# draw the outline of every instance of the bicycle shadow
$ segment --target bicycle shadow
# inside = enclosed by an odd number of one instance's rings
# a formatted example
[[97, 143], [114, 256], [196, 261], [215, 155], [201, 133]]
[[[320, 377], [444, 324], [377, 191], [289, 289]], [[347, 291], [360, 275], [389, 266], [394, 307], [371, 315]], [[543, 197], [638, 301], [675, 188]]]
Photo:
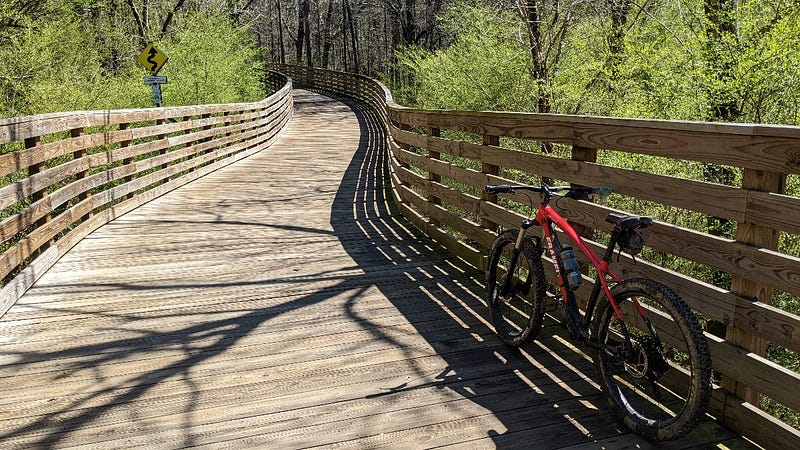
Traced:
[[[489, 412], [493, 420], [469, 417], [470, 408], [464, 407], [464, 427], [473, 430], [497, 420], [503, 429], [484, 429], [485, 434], [496, 448], [523, 447], [527, 448], [614, 447], [656, 448], [653, 444], [632, 434], [615, 420], [594, 378], [595, 374], [589, 357], [570, 344], [566, 332], [555, 320], [549, 319], [536, 341], [520, 351], [507, 348], [493, 334], [483, 296], [483, 274], [447, 252], [407, 222], [389, 201], [390, 177], [382, 130], [377, 119], [358, 103], [338, 98], [353, 109], [361, 125], [361, 144], [345, 175], [344, 180], [357, 180], [356, 184], [343, 182], [335, 201], [334, 210], [354, 208], [355, 217], [338, 217], [332, 224], [345, 249], [361, 267], [385, 259], [412, 260], [416, 263], [392, 279], [375, 282], [378, 288], [415, 327], [420, 334], [447, 364], [447, 369], [433, 375], [421, 366], [417, 371], [418, 382], [402, 382], [365, 396], [369, 398], [396, 396], [410, 390], [437, 389], [450, 391]], [[713, 443], [736, 436], [706, 421], [694, 432], [681, 440], [659, 444], [657, 448], [714, 447]], [[399, 294], [393, 283], [407, 283], [403, 292], [416, 290], [418, 302], [410, 302]], [[439, 442], [432, 438], [425, 444], [454, 444], [459, 438], [451, 435]], [[366, 251], [353, 234], [359, 235], [367, 242], [376, 243], [371, 251]], [[420, 316], [419, 303], [437, 305]], [[390, 335], [379, 338], [392, 342]], [[479, 440], [471, 445], [484, 446]]]

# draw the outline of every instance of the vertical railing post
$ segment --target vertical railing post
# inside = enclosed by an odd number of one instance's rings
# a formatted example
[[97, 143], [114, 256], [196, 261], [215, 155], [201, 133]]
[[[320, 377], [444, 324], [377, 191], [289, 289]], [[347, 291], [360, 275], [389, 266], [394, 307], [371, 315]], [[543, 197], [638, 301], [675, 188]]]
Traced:
[[[575, 161], [591, 162], [593, 163], [597, 162], [597, 149], [584, 147], [576, 145], [572, 146], [571, 159]], [[586, 225], [575, 223], [571, 223], [571, 224], [578, 234], [584, 238], [592, 239], [594, 230], [593, 228]], [[603, 186], [595, 186], [599, 188]]]
[[[403, 131], [408, 131], [412, 128], [408, 124], [402, 123], [396, 123], [397, 128]], [[398, 147], [403, 150], [410, 150], [410, 145], [406, 143], [400, 142], [395, 141]], [[402, 161], [398, 157], [398, 163], [402, 169], [410, 170], [410, 165]], [[397, 194], [401, 202], [405, 204], [409, 204], [408, 200], [403, 198], [402, 192], [398, 189]], [[408, 183], [401, 180], [399, 180], [401, 186], [408, 187]]]
[[[489, 151], [488, 148], [484, 148], [481, 155], [482, 173], [488, 175], [500, 175], [500, 168], [501, 167], [484, 162], [484, 153]], [[499, 136], [484, 134], [483, 137], [483, 144], [485, 147], [492, 146], [499, 146]], [[498, 225], [485, 217], [481, 217], [481, 226], [492, 231], [497, 231]], [[481, 199], [487, 202], [496, 203], [498, 199], [497, 195], [488, 193], [483, 189], [481, 189]]]
[[[232, 125], [230, 118], [230, 111], [226, 111], [222, 114], [225, 118], [223, 126], [226, 128], [225, 137], [228, 138], [232, 136], [233, 134], [230, 130], [226, 129]], [[229, 141], [224, 147], [228, 147], [233, 144]], [[240, 110], [235, 114], [240, 115], [244, 112]], [[236, 134], [241, 134], [245, 131], [240, 131]], [[240, 121], [239, 123], [244, 123]], [[221, 157], [217, 159], [221, 159]]]
[[[73, 152], [73, 160], [78, 160], [85, 157], [87, 154], [86, 148], [81, 148]], [[78, 128], [70, 130], [70, 135], [72, 139], [80, 137], [84, 134], [84, 128]], [[88, 190], [83, 190], [78, 196], [78, 200], [81, 201], [88, 200], [92, 193]], [[85, 179], [88, 175], [89, 171], [88, 168], [81, 171], [76, 174], [76, 180], [80, 180]], [[91, 217], [92, 213], [91, 211], [80, 219], [84, 221]]]
[[[131, 146], [133, 140], [127, 139], [120, 141], [120, 148], [124, 149]], [[118, 127], [119, 131], [124, 131], [129, 130], [131, 124], [125, 123], [120, 123]], [[133, 157], [127, 157], [123, 159], [123, 166], [129, 166], [133, 164]], [[129, 183], [133, 181], [135, 177], [134, 173], [129, 175], [125, 176], [124, 181], [125, 183]], [[135, 196], [135, 192], [131, 191], [126, 194], [126, 199], [131, 199]]]
[[[159, 141], [165, 140], [168, 137], [163, 133], [159, 132], [157, 137]], [[159, 150], [159, 155], [162, 156], [167, 154], [169, 150], [167, 147], [163, 149]], [[161, 128], [165, 123], [165, 119], [157, 119], [157, 125]], [[166, 178], [161, 179], [161, 184], [167, 183], [169, 181], [169, 177], [164, 177]], [[165, 170], [168, 166], [168, 164], [164, 163], [160, 166], [161, 170]], [[158, 131], [163, 131], [162, 129]]]
[[[30, 178], [46, 169], [43, 161], [32, 165], [28, 167], [28, 174]], [[34, 192], [31, 197], [34, 202], [47, 199], [49, 193], [48, 188], [44, 188], [44, 189]], [[40, 137], [38, 136], [24, 139], [24, 144], [26, 149], [32, 149], [40, 145]], [[35, 226], [38, 228], [46, 224], [52, 220], [52, 209], [48, 207], [48, 212], [40, 219], [36, 222]], [[39, 249], [43, 250], [49, 247], [53, 240], [50, 240], [49, 242], [42, 245]]]
[[[205, 113], [201, 115], [201, 120], [205, 121], [211, 118], [211, 113]], [[200, 143], [206, 143], [211, 141], [213, 139], [210, 137], [206, 137], [202, 139], [201, 138]], [[207, 131], [211, 129], [212, 125], [207, 124], [202, 127], [202, 131]], [[197, 154], [200, 155], [206, 154], [212, 151], [207, 149]], [[205, 164], [209, 164], [213, 161], [209, 161], [209, 162]]]
[[[737, 227], [736, 236], [736, 241], [770, 250], [778, 250], [779, 232], [771, 228], [746, 222], [740, 222]], [[777, 173], [744, 168], [741, 188], [753, 190], [784, 194], [786, 187], [786, 175]], [[773, 290], [767, 286], [750, 280], [742, 276], [732, 276], [731, 291], [751, 301], [771, 304]], [[733, 325], [728, 325], [726, 332], [726, 340], [761, 356], [766, 354], [766, 341], [751, 333], [737, 328]], [[723, 377], [722, 387], [735, 394], [740, 398], [755, 406], [760, 408], [760, 394], [752, 388], [729, 377]]]
[[[182, 119], [183, 126], [185, 127], [192, 118], [192, 116], [183, 116]], [[192, 134], [194, 130], [191, 128], [184, 128], [184, 134], [187, 135]], [[189, 148], [195, 144], [195, 141], [190, 141], [185, 144], [185, 148]], [[195, 153], [191, 153], [187, 157], [187, 161], [195, 158]], [[194, 165], [190, 165], [188, 172], [194, 172], [196, 169]]]
[[[428, 180], [432, 183], [441, 183], [441, 175], [437, 174], [432, 171], [429, 171]], [[428, 201], [433, 205], [441, 205], [441, 199], [429, 192], [428, 195]], [[439, 160], [441, 156], [440, 152], [434, 151], [429, 148], [428, 151], [430, 160]], [[429, 136], [434, 137], [439, 137], [441, 132], [439, 128], [430, 127], [429, 132]], [[435, 219], [430, 219], [430, 224], [436, 227], [441, 227], [441, 222]]]

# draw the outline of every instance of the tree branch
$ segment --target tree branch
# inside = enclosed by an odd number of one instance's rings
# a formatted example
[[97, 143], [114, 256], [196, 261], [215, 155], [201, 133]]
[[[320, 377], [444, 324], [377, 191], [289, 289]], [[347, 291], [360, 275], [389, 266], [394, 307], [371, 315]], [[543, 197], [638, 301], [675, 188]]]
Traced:
[[175, 13], [179, 11], [182, 6], [185, 2], [185, 0], [178, 0], [174, 7], [167, 15], [161, 29], [161, 37], [166, 33], [173, 18]]
[[126, 0], [126, 2], [130, 8], [136, 24], [138, 32], [139, 39], [142, 46], [146, 45], [147, 40], [143, 23], [141, 17], [132, 0]]

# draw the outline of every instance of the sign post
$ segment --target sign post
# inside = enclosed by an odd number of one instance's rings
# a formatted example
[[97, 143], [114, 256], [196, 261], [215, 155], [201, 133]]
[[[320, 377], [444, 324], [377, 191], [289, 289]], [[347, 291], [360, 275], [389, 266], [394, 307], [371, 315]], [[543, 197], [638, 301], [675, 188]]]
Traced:
[[167, 84], [167, 76], [144, 76], [144, 85], [152, 85], [152, 91], [153, 101], [156, 107], [162, 106], [162, 101], [161, 84]]
[[169, 58], [151, 44], [148, 44], [138, 58], [138, 62], [149, 71], [151, 75], [144, 77], [144, 84], [152, 86], [152, 93], [153, 101], [156, 107], [162, 106], [162, 101], [161, 84], [167, 84], [167, 77], [163, 76], [156, 76]]

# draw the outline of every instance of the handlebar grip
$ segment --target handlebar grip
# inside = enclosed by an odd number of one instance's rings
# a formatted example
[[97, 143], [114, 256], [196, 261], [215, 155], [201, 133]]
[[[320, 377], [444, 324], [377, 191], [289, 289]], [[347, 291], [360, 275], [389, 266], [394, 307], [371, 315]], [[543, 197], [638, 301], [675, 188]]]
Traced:
[[514, 188], [510, 185], [486, 185], [485, 188], [486, 192], [490, 194], [507, 193], [514, 193]]

